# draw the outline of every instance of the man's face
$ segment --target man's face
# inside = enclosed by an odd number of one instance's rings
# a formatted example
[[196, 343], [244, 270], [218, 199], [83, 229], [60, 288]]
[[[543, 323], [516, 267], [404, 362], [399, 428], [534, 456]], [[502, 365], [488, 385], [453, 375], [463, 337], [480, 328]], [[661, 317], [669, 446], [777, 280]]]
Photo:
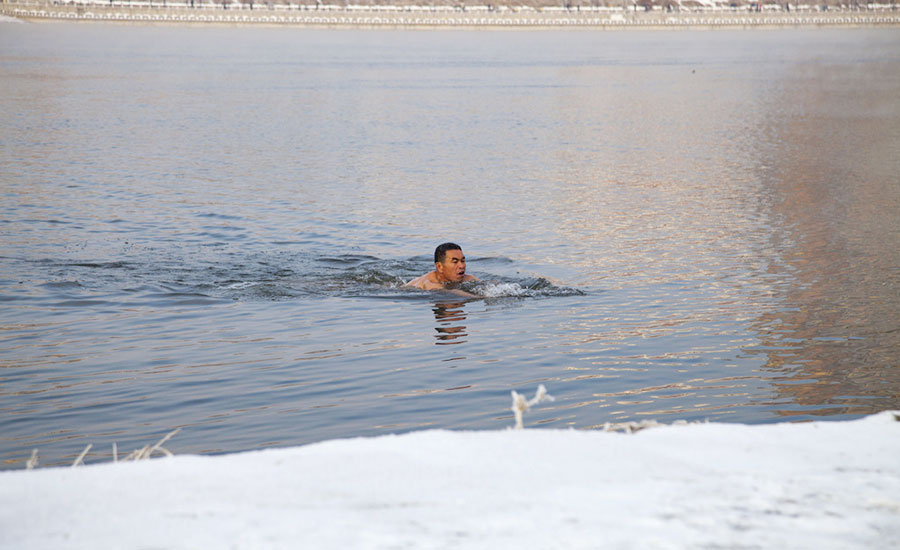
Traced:
[[466, 260], [461, 250], [448, 250], [442, 262], [436, 263], [436, 271], [440, 279], [446, 282], [458, 282], [463, 280], [466, 268]]

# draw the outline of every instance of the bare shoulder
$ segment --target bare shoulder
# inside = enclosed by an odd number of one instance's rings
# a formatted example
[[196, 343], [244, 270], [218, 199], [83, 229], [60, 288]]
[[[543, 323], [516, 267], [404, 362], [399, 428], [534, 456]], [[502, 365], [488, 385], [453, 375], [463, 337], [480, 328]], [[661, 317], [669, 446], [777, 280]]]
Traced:
[[433, 280], [433, 272], [421, 276], [406, 283], [407, 286], [418, 288], [424, 290], [431, 290], [443, 288], [443, 285]]
[[464, 282], [474, 281], [478, 281], [480, 280], [476, 277], [472, 275], [466, 274], [463, 279]]

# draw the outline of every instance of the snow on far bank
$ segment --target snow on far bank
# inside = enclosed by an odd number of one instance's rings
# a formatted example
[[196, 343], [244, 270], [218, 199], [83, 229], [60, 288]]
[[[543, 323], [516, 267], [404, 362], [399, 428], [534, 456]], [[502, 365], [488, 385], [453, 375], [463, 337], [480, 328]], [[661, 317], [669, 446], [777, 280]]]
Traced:
[[854, 421], [764, 425], [694, 424], [645, 429], [634, 434], [533, 429], [500, 431], [422, 431], [402, 435], [329, 441], [301, 447], [216, 456], [178, 456], [138, 462], [0, 472], [0, 548], [20, 549], [121, 548], [448, 548], [561, 548], [643, 548], [900, 549], [900, 414], [887, 412]]

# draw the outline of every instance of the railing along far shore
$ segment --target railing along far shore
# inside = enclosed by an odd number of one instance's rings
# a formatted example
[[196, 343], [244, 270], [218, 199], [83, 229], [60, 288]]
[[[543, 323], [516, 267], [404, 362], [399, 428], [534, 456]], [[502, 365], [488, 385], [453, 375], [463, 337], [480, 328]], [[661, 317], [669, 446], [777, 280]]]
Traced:
[[287, 25], [323, 27], [450, 28], [594, 28], [598, 29], [651, 28], [732, 28], [864, 26], [900, 26], [900, 12], [892, 9], [856, 11], [796, 11], [756, 12], [732, 10], [710, 11], [635, 11], [624, 9], [591, 9], [523, 10], [499, 9], [482, 10], [424, 7], [397, 7], [393, 9], [356, 6], [343, 7], [314, 5], [258, 4], [166, 3], [114, 1], [108, 3], [52, 2], [33, 3], [4, 0], [0, 5], [0, 14], [29, 21], [56, 20], [172, 24], [226, 24]]

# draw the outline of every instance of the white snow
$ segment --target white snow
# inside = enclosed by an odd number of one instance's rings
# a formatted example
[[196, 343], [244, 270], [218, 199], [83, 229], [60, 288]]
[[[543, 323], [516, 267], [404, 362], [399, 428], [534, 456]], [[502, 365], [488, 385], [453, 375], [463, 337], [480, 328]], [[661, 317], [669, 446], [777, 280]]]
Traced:
[[900, 414], [885, 412], [858, 420], [759, 425], [691, 424], [645, 429], [635, 433], [537, 429], [494, 431], [422, 431], [403, 435], [329, 441], [308, 446], [217, 456], [179, 456], [135, 462], [0, 472], [0, 549], [182, 548], [186, 549], [509, 548], [559, 549], [634, 548], [890, 549], [900, 545]]

